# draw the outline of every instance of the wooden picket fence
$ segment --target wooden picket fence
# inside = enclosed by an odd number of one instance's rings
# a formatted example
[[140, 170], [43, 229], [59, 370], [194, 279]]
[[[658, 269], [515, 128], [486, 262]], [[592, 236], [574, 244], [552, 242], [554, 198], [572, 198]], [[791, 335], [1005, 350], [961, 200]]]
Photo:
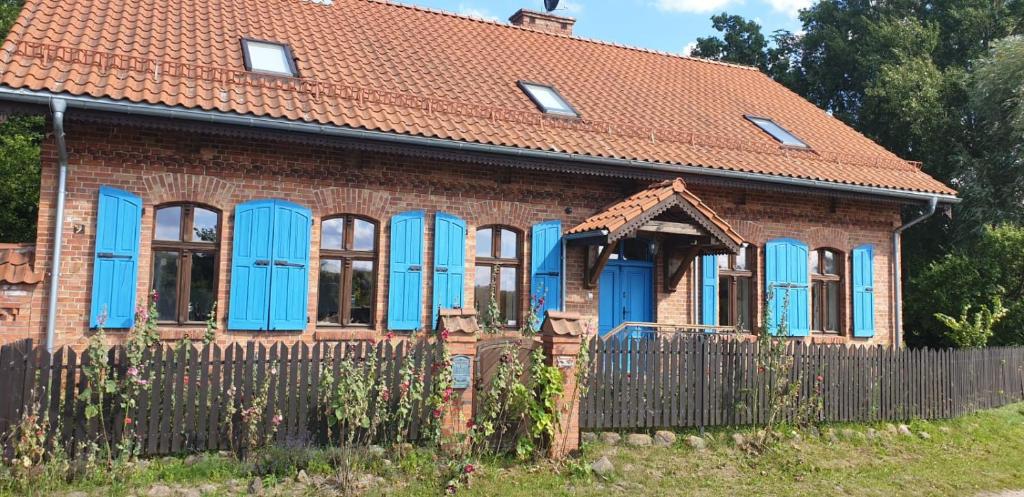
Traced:
[[[679, 335], [660, 339], [596, 341], [590, 350], [591, 364], [588, 394], [581, 400], [580, 429], [645, 429], [764, 424], [769, 414], [769, 395], [776, 378], [759, 366], [759, 343], [714, 336]], [[949, 349], [941, 350], [793, 343], [784, 353], [792, 359], [791, 380], [800, 387], [798, 406], [813, 406], [819, 421], [862, 422], [949, 418], [1024, 400], [1024, 348]]]
[[[143, 456], [213, 450], [230, 450], [240, 431], [239, 411], [250, 406], [261, 385], [267, 385], [268, 399], [261, 435], [271, 434], [272, 411], [281, 415], [274, 438], [279, 444], [312, 444], [325, 442], [327, 422], [318, 403], [322, 366], [333, 368], [336, 379], [340, 362], [329, 359], [347, 356], [366, 369], [368, 354], [377, 354], [377, 367], [371, 377], [382, 379], [391, 392], [399, 392], [402, 365], [413, 360], [417, 374], [423, 374], [424, 400], [430, 388], [443, 345], [426, 341], [370, 344], [363, 342], [327, 344], [244, 344], [154, 348], [144, 352], [142, 375], [150, 385], [130, 412], [125, 412], [112, 400], [103, 407], [107, 430], [100, 430], [99, 417], [85, 418], [87, 403], [81, 393], [91, 388], [83, 371], [89, 364], [89, 356], [66, 347], [49, 354], [33, 347], [30, 340], [0, 346], [0, 433], [8, 433], [27, 411], [47, 416], [51, 437], [72, 451], [84, 442], [97, 442], [105, 432], [114, 447], [128, 430], [134, 430]], [[423, 435], [424, 422], [430, 414], [423, 399], [415, 405], [403, 438], [413, 442]], [[106, 357], [114, 378], [124, 378], [127, 373], [123, 347], [112, 347]], [[227, 403], [234, 402], [236, 414], [229, 424]], [[396, 407], [398, 395], [393, 395], [390, 408]], [[394, 436], [395, 425], [383, 428]]]

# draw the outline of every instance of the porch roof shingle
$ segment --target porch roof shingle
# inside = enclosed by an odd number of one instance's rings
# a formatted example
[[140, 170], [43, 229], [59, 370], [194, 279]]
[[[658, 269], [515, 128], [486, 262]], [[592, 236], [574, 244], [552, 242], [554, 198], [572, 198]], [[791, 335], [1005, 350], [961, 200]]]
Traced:
[[743, 244], [744, 240], [730, 225], [699, 198], [687, 189], [684, 181], [679, 178], [656, 183], [644, 189], [590, 217], [578, 225], [568, 230], [566, 234], [579, 234], [604, 230], [608, 233], [609, 242], [627, 236], [630, 226], [636, 228], [672, 207], [678, 206], [683, 207], [694, 220], [725, 246], [735, 249]]
[[[13, 88], [294, 120], [350, 128], [588, 156], [708, 168], [907, 191], [952, 195], [956, 192], [754, 69], [611, 44], [376, 0], [136, 0], [28, 0], [0, 51], [0, 85]], [[296, 59], [298, 79], [246, 72], [240, 41], [243, 37], [288, 43]], [[581, 120], [543, 115], [517, 85], [518, 80], [553, 85], [582, 116]], [[808, 151], [784, 147], [744, 118], [748, 115], [769, 117], [808, 143]]]
[[0, 244], [0, 283], [7, 284], [36, 284], [42, 281], [44, 275], [34, 270], [34, 246], [29, 244]]

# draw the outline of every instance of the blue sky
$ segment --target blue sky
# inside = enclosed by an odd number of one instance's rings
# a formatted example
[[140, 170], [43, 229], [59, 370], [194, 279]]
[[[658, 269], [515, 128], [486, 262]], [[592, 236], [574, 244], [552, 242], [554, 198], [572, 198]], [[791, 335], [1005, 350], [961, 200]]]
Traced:
[[[766, 35], [777, 29], [799, 30], [798, 10], [811, 4], [813, 0], [562, 0], [557, 14], [570, 16], [578, 19], [574, 31], [576, 35], [662, 51], [681, 53], [697, 38], [715, 33], [711, 27], [710, 16], [723, 11], [753, 19], [761, 24]], [[408, 3], [491, 19], [504, 21], [518, 9], [524, 7], [543, 11], [543, 0], [400, 0], [400, 3]]]

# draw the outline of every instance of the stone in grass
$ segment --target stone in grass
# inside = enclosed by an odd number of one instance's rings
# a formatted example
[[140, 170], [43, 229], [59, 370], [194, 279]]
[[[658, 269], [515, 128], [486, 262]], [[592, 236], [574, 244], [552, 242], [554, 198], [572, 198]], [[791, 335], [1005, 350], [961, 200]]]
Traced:
[[259, 496], [263, 495], [263, 483], [261, 478], [256, 477], [251, 480], [248, 486], [248, 491], [249, 495]]
[[305, 470], [300, 470], [295, 478], [296, 482], [304, 485], [308, 485], [310, 483], [310, 479], [308, 475]]
[[146, 497], [171, 497], [175, 493], [173, 489], [166, 485], [158, 484], [151, 487], [146, 493]]
[[594, 443], [598, 441], [598, 434], [591, 432], [581, 432], [581, 443], [587, 444]]
[[925, 440], [929, 440], [931, 439], [931, 435], [929, 433], [922, 431], [921, 430], [918, 434], [921, 439]]
[[898, 427], [898, 433], [903, 436], [912, 436], [913, 434], [908, 425], [904, 424], [900, 424]]
[[886, 432], [893, 435], [898, 434], [899, 430], [898, 430], [897, 426], [891, 423], [887, 423], [884, 428]]
[[621, 440], [621, 436], [617, 433], [611, 432], [603, 432], [600, 437], [602, 442], [609, 445], [614, 445], [618, 444]]
[[747, 442], [746, 438], [743, 434], [739, 433], [734, 433], [732, 436], [732, 440], [735, 446], [741, 448], [746, 446]]
[[371, 445], [367, 447], [367, 453], [370, 457], [375, 459], [379, 459], [384, 457], [386, 453], [385, 449], [379, 445]]
[[635, 447], [648, 447], [653, 444], [653, 440], [651, 436], [646, 434], [641, 434], [635, 433], [633, 434], [629, 434], [626, 440], [627, 445]]
[[591, 468], [594, 473], [601, 476], [604, 476], [614, 471], [614, 466], [607, 456], [604, 456], [592, 463]]
[[874, 439], [878, 438], [878, 431], [873, 428], [868, 428], [866, 431], [866, 437], [869, 439]]
[[704, 439], [698, 436], [692, 435], [686, 437], [685, 442], [688, 446], [698, 451], [706, 449], [706, 443]]
[[676, 442], [677, 438], [676, 434], [670, 431], [657, 431], [654, 436], [654, 445], [658, 447], [667, 447], [672, 445]]
[[851, 440], [858, 438], [860, 434], [856, 431], [850, 428], [845, 428], [841, 430], [842, 437], [846, 439]]

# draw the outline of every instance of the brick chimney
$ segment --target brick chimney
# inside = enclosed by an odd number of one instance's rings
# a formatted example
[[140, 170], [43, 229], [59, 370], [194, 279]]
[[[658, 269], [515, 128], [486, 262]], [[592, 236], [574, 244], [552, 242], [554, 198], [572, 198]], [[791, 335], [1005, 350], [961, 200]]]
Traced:
[[517, 26], [542, 31], [568, 35], [572, 35], [573, 27], [576, 21], [572, 18], [553, 15], [550, 13], [544, 13], [525, 9], [521, 9], [509, 18], [511, 24]]

